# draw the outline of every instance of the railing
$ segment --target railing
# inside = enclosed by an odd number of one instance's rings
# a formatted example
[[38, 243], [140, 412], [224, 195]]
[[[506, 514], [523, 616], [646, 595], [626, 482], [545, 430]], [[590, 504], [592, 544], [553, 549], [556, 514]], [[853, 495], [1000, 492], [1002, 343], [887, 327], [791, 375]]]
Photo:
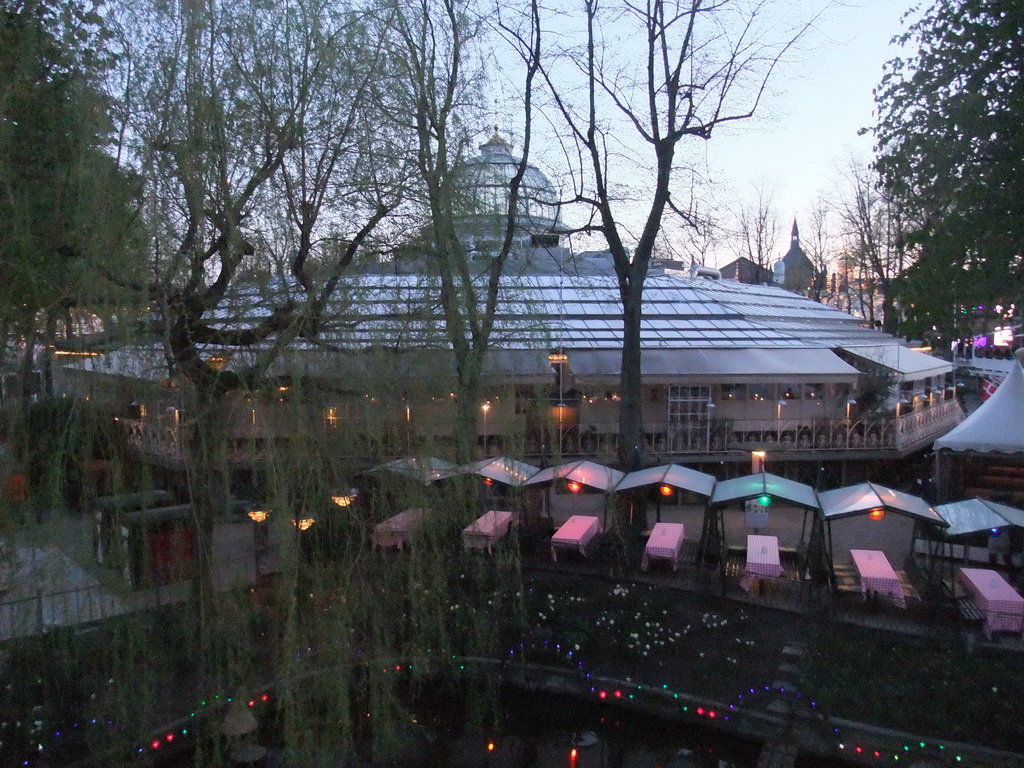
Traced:
[[0, 602], [0, 641], [41, 634], [53, 628], [80, 625], [104, 620], [125, 612], [126, 608], [119, 598], [96, 585], [69, 590], [45, 593], [40, 590], [35, 596]]
[[[736, 420], [713, 418], [696, 426], [666, 421], [645, 423], [645, 450], [647, 454], [664, 456], [726, 453], [754, 450], [825, 452], [848, 452], [889, 451], [903, 453], [925, 445], [948, 431], [963, 419], [964, 413], [957, 399], [949, 398], [895, 417], [886, 417], [797, 420], [790, 419]], [[527, 454], [554, 453], [559, 445], [563, 455], [605, 456], [617, 452], [617, 421], [559, 428], [551, 427], [546, 435], [528, 435], [526, 449]], [[181, 461], [186, 457], [180, 427], [121, 418], [132, 444], [141, 452]], [[257, 462], [267, 457], [266, 448], [258, 443], [237, 443], [231, 457], [238, 462]], [[489, 450], [500, 452], [501, 434], [493, 433], [487, 436]]]
[[[884, 451], [904, 453], [925, 445], [947, 432], [963, 419], [964, 413], [957, 400], [949, 399], [899, 416], [857, 419], [819, 419], [804, 421], [780, 419], [764, 420], [743, 420], [713, 419], [707, 426], [692, 428], [666, 422], [649, 422], [645, 424], [645, 449], [648, 454], [665, 456], [701, 454], [719, 454], [740, 451], [763, 450], [803, 452], [856, 453]], [[549, 450], [560, 444], [562, 454], [597, 456], [616, 453], [617, 445], [617, 423], [593, 424], [581, 428], [575, 427], [552, 431]]]

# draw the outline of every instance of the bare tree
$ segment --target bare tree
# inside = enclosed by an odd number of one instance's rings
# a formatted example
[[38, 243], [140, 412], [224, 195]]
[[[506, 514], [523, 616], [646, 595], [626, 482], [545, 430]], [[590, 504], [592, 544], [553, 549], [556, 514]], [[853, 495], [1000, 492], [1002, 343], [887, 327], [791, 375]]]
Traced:
[[781, 230], [779, 215], [775, 200], [776, 196], [776, 187], [771, 183], [763, 179], [753, 185], [752, 194], [743, 200], [734, 214], [735, 226], [736, 251], [737, 255], [748, 259], [758, 267], [771, 272], [773, 259], [778, 250], [778, 243]]
[[[663, 219], [668, 213], [691, 225], [695, 216], [680, 188], [693, 178], [684, 165], [681, 150], [687, 139], [708, 140], [718, 126], [752, 117], [764, 97], [768, 81], [781, 60], [807, 30], [810, 23], [799, 23], [780, 32], [793, 10], [781, 4], [775, 16], [770, 2], [732, 2], [728, 0], [647, 0], [641, 3], [581, 0], [581, 20], [567, 13], [551, 16], [562, 31], [578, 24], [583, 43], [546, 65], [545, 74], [557, 113], [566, 127], [565, 152], [573, 160], [577, 189], [574, 201], [589, 208], [588, 224], [582, 229], [603, 235], [613, 260], [622, 305], [623, 339], [620, 393], [618, 460], [624, 467], [640, 460], [643, 448], [641, 349], [640, 337], [644, 285]], [[646, 172], [644, 193], [631, 193], [626, 179], [635, 178], [638, 166]], [[639, 220], [634, 231], [629, 222]]]
[[805, 228], [805, 236], [803, 240], [804, 249], [814, 268], [815, 278], [811, 286], [811, 298], [816, 301], [826, 303], [835, 282], [835, 271], [830, 281], [830, 269], [835, 270], [834, 236], [832, 225], [832, 208], [829, 202], [820, 194], [812, 203], [810, 214], [809, 226]]
[[844, 183], [838, 194], [836, 210], [842, 224], [843, 235], [847, 242], [847, 250], [853, 259], [852, 269], [863, 316], [873, 324], [879, 324], [887, 333], [898, 333], [899, 320], [895, 307], [892, 281], [909, 265], [901, 234], [902, 227], [889, 200], [877, 184], [875, 175], [867, 165], [851, 158], [844, 172]]
[[394, 77], [382, 82], [378, 92], [382, 103], [391, 105], [386, 111], [409, 134], [417, 156], [416, 198], [423, 213], [425, 241], [432, 272], [439, 281], [439, 305], [454, 355], [457, 384], [455, 435], [460, 458], [469, 459], [475, 449], [481, 375], [492, 331], [502, 275], [514, 242], [519, 214], [520, 188], [528, 165], [532, 128], [532, 85], [539, 67], [540, 32], [535, 4], [519, 16], [509, 10], [497, 16], [497, 31], [524, 62], [524, 130], [520, 161], [508, 183], [508, 198], [495, 234], [499, 245], [481, 262], [470, 260], [460, 222], [472, 213], [477, 202], [467, 196], [467, 155], [474, 119], [480, 114], [482, 74], [478, 58], [487, 29], [481, 10], [467, 0], [421, 0], [413, 4], [391, 0], [380, 7], [380, 33], [388, 39], [388, 51], [395, 68]]

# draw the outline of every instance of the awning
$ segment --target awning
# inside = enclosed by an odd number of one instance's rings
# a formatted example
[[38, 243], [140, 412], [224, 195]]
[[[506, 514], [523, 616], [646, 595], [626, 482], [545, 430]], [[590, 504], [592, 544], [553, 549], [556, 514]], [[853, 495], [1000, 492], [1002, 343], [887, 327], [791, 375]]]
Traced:
[[506, 457], [497, 457], [484, 459], [459, 467], [460, 473], [475, 474], [511, 486], [518, 486], [522, 485], [539, 471], [539, 467]]
[[404, 457], [372, 468], [367, 472], [388, 472], [417, 480], [427, 485], [437, 481], [458, 475], [462, 472], [459, 467], [441, 458], [429, 457]]
[[828, 520], [857, 515], [867, 514], [876, 509], [893, 512], [946, 527], [947, 523], [926, 501], [913, 495], [869, 482], [859, 484], [818, 493], [823, 517]]
[[715, 486], [716, 480], [714, 476], [675, 464], [668, 464], [635, 471], [627, 473], [615, 488], [616, 492], [645, 486], [658, 485], [666, 485], [683, 490], [690, 491], [706, 498], [710, 497]]
[[820, 509], [816, 493], [811, 486], [765, 472], [763, 472], [718, 482], [715, 487], [710, 502], [710, 506], [719, 506], [732, 502], [750, 500], [765, 493], [777, 500], [784, 501], [809, 509]]
[[916, 379], [944, 374], [952, 371], [953, 367], [951, 363], [900, 345], [893, 344], [857, 347], [840, 347], [843, 351], [911, 378]]
[[954, 502], [936, 506], [935, 511], [950, 524], [944, 535], [951, 537], [995, 529], [1009, 526], [1024, 527], [1024, 511], [1005, 505], [982, 499], [974, 499]]
[[559, 479], [576, 482], [604, 491], [612, 491], [625, 475], [620, 471], [591, 461], [583, 460], [542, 469], [523, 484], [532, 485], [553, 481]]
[[[643, 349], [641, 357], [641, 371], [644, 376], [685, 377], [689, 379], [700, 376], [713, 377], [717, 383], [724, 377], [735, 377], [739, 380], [763, 380], [767, 377], [787, 377], [818, 382], [855, 382], [860, 372], [827, 349], [786, 348], [782, 349], [753, 348], [739, 349]], [[566, 350], [571, 371], [577, 376], [619, 376], [621, 371], [621, 351], [617, 349], [584, 349], [580, 350]]]

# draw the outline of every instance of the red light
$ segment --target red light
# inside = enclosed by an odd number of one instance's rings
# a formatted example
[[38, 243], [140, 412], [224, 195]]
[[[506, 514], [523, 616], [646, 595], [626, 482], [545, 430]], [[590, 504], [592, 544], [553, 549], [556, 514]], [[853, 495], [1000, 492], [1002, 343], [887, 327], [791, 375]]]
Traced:
[[168, 733], [165, 738], [169, 742], [173, 741], [174, 737], [174, 733]]
[[568, 484], [568, 490], [573, 493], [577, 493], [580, 491], [581, 487], [580, 483], [571, 480]]
[[603, 699], [607, 696], [606, 692], [602, 690], [602, 691], [599, 692], [599, 698]]
[[613, 695], [617, 698], [621, 698], [622, 694], [620, 690], [616, 690]]
[[249, 707], [253, 707], [255, 704], [255, 700], [251, 700], [247, 703]]
[[875, 750], [874, 753], [873, 753], [876, 758], [880, 757], [881, 755], [879, 751]]
[[155, 749], [159, 748], [161, 744], [161, 742], [159, 739], [155, 739], [151, 744], [151, 748]]
[[261, 697], [261, 701], [268, 701], [269, 697], [268, 694], [263, 694]]
[[862, 748], [858, 746], [856, 748], [855, 746], [855, 751], [859, 754], [863, 752]]
[[494, 480], [488, 477], [483, 478], [483, 484], [487, 486], [490, 486], [494, 484]]
[[674, 491], [673, 487], [668, 485], [661, 485], [659, 490], [662, 495], [667, 497], [672, 495]]
[[708, 717], [713, 719], [714, 718], [716, 717], [716, 713], [713, 711], [709, 711], [708, 713]]
[[869, 518], [875, 520], [879, 520], [883, 518], [885, 514], [884, 508], [876, 508], [871, 510], [868, 514]]
[[575, 768], [577, 762], [577, 758], [578, 754], [576, 748], [572, 748], [569, 754], [569, 762], [570, 768]]
[[703, 715], [705, 710], [704, 709], [703, 707], [698, 707], [697, 710], [696, 709], [698, 715]]

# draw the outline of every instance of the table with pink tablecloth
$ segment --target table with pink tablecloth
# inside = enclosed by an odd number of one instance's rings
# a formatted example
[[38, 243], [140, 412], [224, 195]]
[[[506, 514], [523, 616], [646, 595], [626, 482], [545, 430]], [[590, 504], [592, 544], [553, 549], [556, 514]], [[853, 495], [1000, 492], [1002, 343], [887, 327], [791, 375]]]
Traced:
[[997, 572], [989, 569], [961, 568], [959, 572], [959, 579], [967, 588], [974, 603], [985, 616], [985, 633], [990, 636], [994, 632], [1006, 632], [1021, 633], [1024, 628], [1024, 598]]
[[553, 534], [551, 541], [551, 556], [553, 561], [557, 561], [557, 549], [562, 548], [575, 550], [586, 556], [586, 548], [600, 530], [600, 522], [598, 517], [581, 515], [573, 515]]
[[406, 509], [374, 527], [372, 538], [372, 547], [396, 547], [401, 550], [422, 527], [425, 513], [424, 509]]
[[851, 555], [860, 580], [861, 590], [865, 595], [870, 592], [888, 595], [899, 608], [906, 608], [906, 598], [903, 585], [883, 552], [875, 550], [851, 550]]
[[778, 578], [782, 573], [777, 537], [773, 536], [749, 534], [747, 538], [746, 564], [740, 586], [748, 592], [755, 579], [764, 578]]
[[488, 553], [492, 553], [493, 545], [507, 533], [513, 516], [512, 511], [489, 510], [464, 529], [462, 534], [465, 548], [486, 548]]
[[679, 556], [685, 537], [685, 524], [660, 522], [655, 525], [650, 534], [644, 550], [641, 565], [643, 571], [648, 570], [652, 558], [669, 560], [674, 571], [678, 570]]

